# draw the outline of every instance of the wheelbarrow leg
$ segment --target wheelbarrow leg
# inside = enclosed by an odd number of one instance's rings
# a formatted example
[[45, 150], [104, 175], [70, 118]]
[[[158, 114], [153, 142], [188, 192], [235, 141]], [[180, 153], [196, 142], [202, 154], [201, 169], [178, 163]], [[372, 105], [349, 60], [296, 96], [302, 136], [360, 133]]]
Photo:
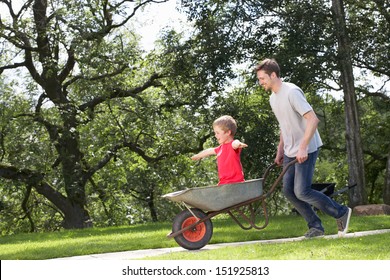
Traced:
[[229, 210], [228, 213], [230, 216], [242, 229], [247, 230], [254, 228], [258, 230], [264, 229], [267, 226], [269, 222], [268, 213], [266, 208], [266, 204], [264, 199], [262, 199], [262, 207], [264, 214], [265, 219], [264, 224], [260, 226], [256, 225], [256, 218], [257, 214], [255, 210], [254, 209], [252, 204], [249, 205], [250, 214], [249, 218], [240, 208], [233, 209], [238, 212], [243, 219], [250, 225], [248, 226], [244, 226], [242, 222], [238, 220], [236, 216]]

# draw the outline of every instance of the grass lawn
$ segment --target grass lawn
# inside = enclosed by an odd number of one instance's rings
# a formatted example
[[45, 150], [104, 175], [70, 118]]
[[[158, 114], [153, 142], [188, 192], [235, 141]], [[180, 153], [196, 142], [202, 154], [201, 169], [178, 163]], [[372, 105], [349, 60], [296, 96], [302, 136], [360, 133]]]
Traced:
[[275, 244], [256, 244], [228, 247], [215, 250], [203, 250], [196, 252], [189, 251], [185, 252], [170, 253], [154, 257], [144, 258], [150, 260], [390, 260], [390, 252], [389, 248], [390, 240], [390, 233], [381, 234], [354, 238], [326, 239], [322, 238]]
[[[178, 246], [174, 240], [165, 237], [171, 230], [171, 223], [152, 223], [150, 224], [118, 227], [85, 229], [81, 230], [67, 230], [51, 233], [40, 233], [20, 234], [0, 237], [0, 260], [15, 260], [19, 259], [28, 260], [38, 259], [39, 260], [71, 256], [131, 250], [161, 248]], [[390, 243], [390, 233], [371, 236], [355, 238], [327, 240], [323, 239], [307, 240], [283, 244], [261, 244], [228, 248], [209, 251], [205, 250], [197, 253], [189, 252], [170, 254], [165, 257], [169, 259], [302, 259], [390, 259], [389, 247]], [[209, 244], [256, 240], [264, 240], [302, 236], [306, 230], [306, 225], [301, 216], [284, 216], [270, 217], [270, 223], [265, 229], [260, 231], [255, 230], [243, 231], [231, 218], [221, 215], [212, 220], [214, 225], [214, 234]], [[353, 216], [350, 225], [350, 232], [354, 232], [379, 229], [390, 229], [390, 216], [377, 216], [357, 217]], [[327, 234], [337, 234], [337, 229], [335, 220], [327, 216], [321, 216]]]

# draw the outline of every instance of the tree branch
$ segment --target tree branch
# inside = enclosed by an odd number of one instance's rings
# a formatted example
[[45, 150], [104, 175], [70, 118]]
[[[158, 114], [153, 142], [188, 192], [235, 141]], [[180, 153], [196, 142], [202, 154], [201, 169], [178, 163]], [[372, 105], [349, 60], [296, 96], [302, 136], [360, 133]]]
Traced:
[[72, 45], [68, 51], [67, 50], [68, 58], [66, 64], [61, 72], [58, 77], [59, 78], [59, 82], [61, 83], [67, 78], [74, 67], [76, 62], [75, 57], [73, 46]]
[[[121, 22], [117, 24], [114, 24], [110, 27], [113, 28], [111, 29], [120, 27], [126, 24], [131, 18], [135, 16], [137, 10], [146, 5], [149, 3], [164, 3], [168, 1], [169, 0], [163, 0], [159, 1], [155, 0], [147, 0], [143, 2], [142, 1], [137, 5], [133, 8], [133, 12], [128, 16]], [[113, 7], [117, 8], [121, 5], [126, 2], [134, 3], [134, 1], [130, 0], [123, 0], [123, 1], [119, 3], [115, 6]]]
[[3, 66], [0, 67], [0, 74], [2, 74], [4, 70], [11, 69], [15, 69], [21, 67], [26, 66], [25, 62], [20, 62], [22, 63], [15, 63], [11, 65], [7, 65]]
[[97, 31], [91, 32], [85, 32], [77, 26], [70, 24], [71, 27], [79, 31], [84, 40], [91, 41], [103, 38], [107, 35], [114, 29], [121, 27], [126, 24], [129, 20], [135, 16], [137, 10], [149, 3], [164, 3], [169, 0], [163, 0], [159, 1], [153, 0], [147, 0], [139, 3], [134, 7], [132, 12], [120, 22], [115, 24], [112, 17], [111, 11], [119, 10], [122, 9], [125, 3], [129, 3], [133, 4], [136, 2], [132, 0], [124, 0], [119, 2], [115, 5], [110, 5], [109, 1], [104, 1], [102, 5], [102, 13], [103, 17], [102, 20], [101, 29]]
[[75, 76], [67, 82], [65, 83], [63, 87], [66, 88], [71, 84], [79, 80], [95, 81], [109, 78], [114, 77], [122, 73], [128, 66], [126, 65], [124, 65], [120, 67], [120, 68], [113, 72], [88, 78], [81, 75]]
[[116, 156], [119, 150], [126, 148], [136, 153], [143, 158], [146, 162], [150, 163], [157, 162], [164, 159], [168, 156], [167, 154], [163, 154], [157, 157], [151, 157], [146, 154], [145, 151], [140, 148], [136, 143], [130, 142], [123, 142], [123, 143], [116, 145], [109, 151], [106, 154], [96, 165], [90, 168], [89, 169], [85, 174], [85, 178], [84, 179], [88, 180], [95, 173], [104, 167], [112, 158]]
[[40, 173], [32, 170], [26, 169], [20, 169], [14, 166], [0, 164], [0, 177], [9, 180], [22, 182], [29, 186], [34, 187], [37, 191], [37, 192], [45, 197], [55, 205], [62, 211], [65, 211], [68, 204], [69, 203], [66, 197], [59, 192], [52, 188], [48, 183], [44, 181], [45, 174]]
[[114, 89], [110, 95], [106, 96], [100, 96], [95, 98], [90, 101], [79, 106], [80, 111], [84, 111], [88, 109], [92, 109], [98, 105], [108, 100], [118, 98], [132, 97], [136, 98], [137, 94], [142, 92], [148, 88], [151, 87], [156, 86], [160, 86], [160, 85], [156, 80], [160, 78], [161, 77], [159, 74], [155, 73], [142, 85], [129, 90], [115, 89]]
[[13, 166], [2, 164], [0, 164], [0, 177], [7, 179], [21, 181], [25, 183], [34, 183], [36, 184], [42, 181], [45, 175], [31, 170], [25, 169], [19, 169]]
[[361, 87], [357, 87], [357, 90], [361, 92], [367, 96], [373, 97], [377, 97], [381, 98], [384, 102], [390, 102], [390, 96], [389, 96], [382, 92], [378, 91], [374, 92], [370, 92], [370, 91], [366, 89]]
[[34, 232], [35, 230], [35, 226], [33, 220], [31, 216], [31, 212], [29, 208], [28, 207], [28, 201], [31, 194], [32, 185], [27, 185], [26, 193], [25, 194], [24, 198], [22, 202], [22, 208], [25, 214], [25, 217], [27, 217], [30, 223], [30, 232]]
[[375, 73], [378, 73], [390, 77], [390, 74], [389, 69], [382, 69], [378, 68], [366, 63], [366, 61], [358, 59], [359, 58], [354, 57], [354, 60], [359, 63], [358, 64], [354, 64], [354, 67], [357, 67], [363, 69], [367, 69]]

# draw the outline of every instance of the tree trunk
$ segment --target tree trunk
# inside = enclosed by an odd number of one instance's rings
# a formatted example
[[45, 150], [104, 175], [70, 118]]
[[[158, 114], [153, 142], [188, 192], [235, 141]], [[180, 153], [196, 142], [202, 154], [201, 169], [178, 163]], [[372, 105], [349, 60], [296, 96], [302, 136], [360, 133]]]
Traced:
[[63, 227], [66, 229], [81, 229], [89, 227], [92, 227], [92, 222], [88, 213], [84, 208], [83, 205], [73, 204], [69, 204], [64, 213]]
[[154, 198], [154, 189], [153, 189], [150, 194], [150, 198], [147, 200], [148, 206], [150, 210], [151, 216], [153, 222], [157, 222], [158, 221], [156, 207], [155, 209]]
[[332, 0], [332, 9], [334, 18], [335, 30], [338, 42], [338, 59], [339, 69], [341, 73], [341, 81], [344, 93], [345, 109], [346, 133], [346, 140], [347, 154], [349, 169], [349, 185], [357, 184], [357, 187], [351, 189], [349, 193], [349, 203], [351, 207], [367, 203], [367, 195], [365, 189], [365, 182], [363, 152], [360, 131], [360, 126], [358, 113], [357, 100], [355, 92], [353, 71], [351, 53], [351, 48], [346, 26], [344, 8], [342, 0]]
[[38, 183], [40, 184], [34, 185], [37, 192], [45, 197], [58, 208], [63, 215], [63, 227], [67, 229], [80, 229], [93, 226], [88, 212], [86, 210], [84, 204], [70, 199], [54, 189], [49, 185], [43, 182]]
[[[46, 198], [55, 205], [58, 210], [64, 215], [63, 227], [68, 229], [75, 228], [79, 229], [92, 226], [92, 223], [88, 213], [86, 210], [83, 202], [79, 203], [78, 200], [72, 200], [68, 198], [48, 184], [44, 179], [45, 178], [44, 174], [28, 169], [19, 169], [13, 166], [5, 165], [0, 163], [0, 177], [18, 182], [24, 183], [30, 187], [35, 188], [38, 193]], [[28, 199], [29, 194], [26, 198]]]
[[383, 202], [388, 205], [390, 205], [390, 145], [389, 147], [389, 151], [387, 157], [386, 169], [385, 182], [383, 193]]

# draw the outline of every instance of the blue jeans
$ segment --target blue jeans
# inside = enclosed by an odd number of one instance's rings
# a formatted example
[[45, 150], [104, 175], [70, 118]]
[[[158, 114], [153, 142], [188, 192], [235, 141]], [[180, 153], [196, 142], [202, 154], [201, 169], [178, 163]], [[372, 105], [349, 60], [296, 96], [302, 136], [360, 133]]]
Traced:
[[[285, 174], [283, 178], [283, 193], [296, 209], [303, 217], [306, 221], [309, 228], [315, 228], [324, 231], [321, 220], [315, 212], [312, 207], [313, 206], [322, 211], [322, 212], [335, 218], [340, 218], [345, 214], [348, 208], [339, 204], [324, 194], [311, 188], [315, 165], [318, 155], [318, 151], [308, 154], [308, 159], [301, 164], [297, 163], [290, 167]], [[284, 166], [295, 159], [284, 155], [283, 166]]]

